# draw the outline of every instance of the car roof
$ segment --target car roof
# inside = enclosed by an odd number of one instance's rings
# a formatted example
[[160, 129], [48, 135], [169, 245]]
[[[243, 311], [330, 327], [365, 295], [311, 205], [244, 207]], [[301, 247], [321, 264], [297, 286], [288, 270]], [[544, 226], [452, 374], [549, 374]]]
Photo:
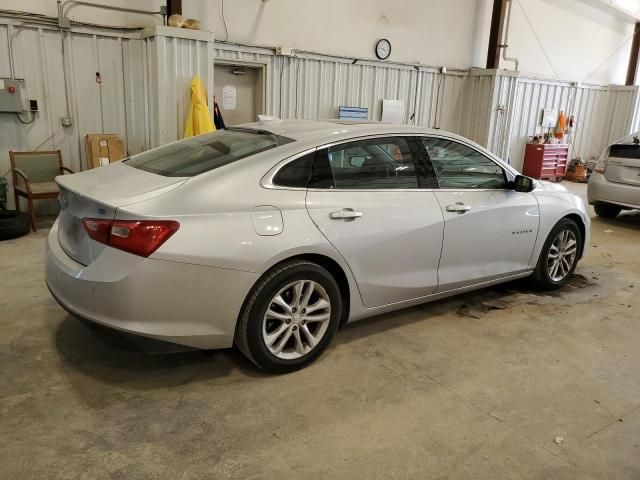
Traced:
[[247, 128], [264, 131], [290, 138], [303, 143], [315, 143], [319, 141], [335, 139], [340, 140], [346, 137], [383, 134], [422, 133], [427, 133], [431, 130], [408, 125], [366, 121], [324, 120], [286, 120], [282, 121], [259, 122], [240, 125], [236, 128]]
[[336, 120], [275, 120], [243, 124], [230, 127], [227, 129], [249, 129], [290, 138], [294, 142], [286, 142], [276, 148], [266, 150], [238, 161], [226, 165], [222, 168], [217, 168], [193, 177], [188, 181], [192, 184], [206, 180], [209, 176], [228, 175], [233, 175], [241, 171], [243, 176], [249, 173], [247, 169], [254, 169], [256, 174], [262, 178], [266, 172], [281, 165], [297, 155], [307, 152], [311, 149], [335, 143], [347, 142], [361, 137], [391, 135], [430, 135], [452, 139], [472, 146], [497, 161], [506, 169], [514, 175], [519, 174], [516, 170], [485, 148], [468, 139], [456, 134], [442, 130], [408, 125], [365, 121], [348, 121]]
[[487, 149], [469, 139], [447, 131], [403, 124], [396, 124], [373, 121], [343, 120], [334, 119], [320, 120], [275, 120], [238, 125], [230, 128], [242, 128], [259, 130], [293, 139], [295, 142], [279, 147], [280, 151], [292, 154], [331, 143], [351, 140], [372, 135], [398, 134], [443, 136], [475, 147], [489, 156], [501, 162], [504, 167], [516, 174], [516, 170]]

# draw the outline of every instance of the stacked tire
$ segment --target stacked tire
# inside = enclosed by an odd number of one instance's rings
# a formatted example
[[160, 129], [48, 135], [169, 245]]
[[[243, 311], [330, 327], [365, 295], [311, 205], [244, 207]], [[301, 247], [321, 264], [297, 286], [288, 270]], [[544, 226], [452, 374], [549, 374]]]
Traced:
[[30, 218], [28, 214], [23, 212], [12, 210], [0, 210], [0, 240], [6, 240], [20, 237], [26, 234], [30, 231]]

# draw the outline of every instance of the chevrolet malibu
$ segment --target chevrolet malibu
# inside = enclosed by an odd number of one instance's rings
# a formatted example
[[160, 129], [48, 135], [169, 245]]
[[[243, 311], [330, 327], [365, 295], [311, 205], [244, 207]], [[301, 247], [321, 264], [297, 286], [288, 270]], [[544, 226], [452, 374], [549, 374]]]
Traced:
[[315, 360], [342, 324], [474, 289], [529, 276], [543, 288], [561, 287], [574, 270], [588, 243], [590, 221], [581, 199], [556, 185], [527, 178], [483, 148], [456, 135], [409, 126], [331, 121], [275, 121], [232, 128], [183, 140], [133, 156], [129, 160], [81, 173], [57, 177], [61, 211], [46, 242], [46, 281], [55, 299], [73, 315], [120, 330], [202, 349], [237, 347], [258, 366], [276, 372], [293, 371]]

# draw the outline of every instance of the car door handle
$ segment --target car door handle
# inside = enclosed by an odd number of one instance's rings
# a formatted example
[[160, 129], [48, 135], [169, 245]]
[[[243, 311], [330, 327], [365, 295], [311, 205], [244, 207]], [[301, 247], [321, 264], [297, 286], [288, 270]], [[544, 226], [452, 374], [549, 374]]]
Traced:
[[446, 206], [446, 210], [449, 212], [465, 213], [466, 212], [470, 210], [471, 210], [471, 206], [466, 205], [461, 202], [456, 202], [458, 203]]
[[344, 208], [338, 211], [332, 212], [328, 215], [332, 219], [355, 219], [363, 216], [363, 212], [356, 211], [350, 208]]

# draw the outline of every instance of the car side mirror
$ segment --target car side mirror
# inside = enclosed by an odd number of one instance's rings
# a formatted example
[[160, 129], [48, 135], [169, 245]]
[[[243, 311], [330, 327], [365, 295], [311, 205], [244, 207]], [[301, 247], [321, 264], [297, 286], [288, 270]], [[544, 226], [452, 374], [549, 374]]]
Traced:
[[518, 192], [530, 192], [535, 189], [535, 184], [534, 180], [528, 177], [521, 175], [517, 175], [514, 182], [514, 190]]

